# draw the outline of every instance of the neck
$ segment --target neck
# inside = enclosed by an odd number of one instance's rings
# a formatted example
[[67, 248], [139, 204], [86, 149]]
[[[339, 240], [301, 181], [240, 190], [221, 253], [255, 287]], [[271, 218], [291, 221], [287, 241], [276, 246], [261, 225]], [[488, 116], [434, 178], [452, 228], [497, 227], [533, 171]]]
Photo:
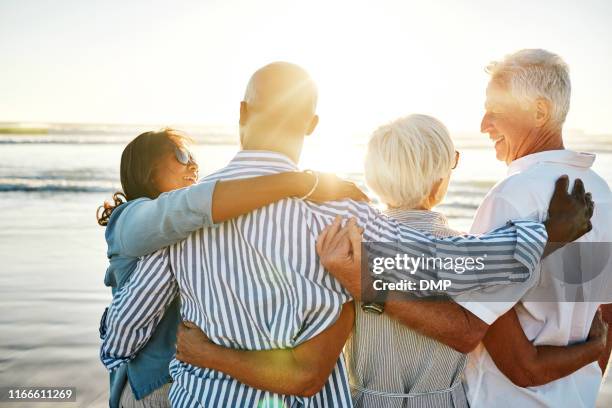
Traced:
[[263, 150], [277, 152], [283, 154], [291, 159], [296, 165], [299, 161], [303, 143], [304, 136], [298, 137], [285, 134], [281, 135], [270, 133], [266, 133], [263, 135], [246, 134], [241, 137], [241, 146], [242, 150]]
[[564, 148], [562, 133], [560, 128], [547, 128], [544, 127], [540, 128], [535, 128], [530, 131], [528, 136], [524, 139], [525, 143], [531, 143], [518, 151], [520, 152], [515, 159], [517, 159], [528, 155], [546, 151], [559, 150], [563, 150]]
[[387, 208], [391, 210], [403, 210], [412, 211], [416, 210], [423, 211], [431, 211], [432, 206], [420, 203], [412, 207], [404, 206], [397, 207], [387, 204]]

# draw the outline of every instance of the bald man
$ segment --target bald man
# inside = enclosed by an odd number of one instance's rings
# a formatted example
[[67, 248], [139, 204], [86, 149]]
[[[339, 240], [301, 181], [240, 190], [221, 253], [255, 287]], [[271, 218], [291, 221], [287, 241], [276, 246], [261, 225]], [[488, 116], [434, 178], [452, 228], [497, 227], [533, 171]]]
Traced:
[[[539, 223], [516, 222], [481, 237], [435, 239], [388, 218], [364, 203], [347, 200], [320, 205], [297, 199], [285, 199], [219, 225], [192, 233], [186, 240], [142, 258], [130, 282], [116, 295], [107, 315], [107, 331], [103, 346], [107, 367], [116, 367], [127, 361], [145, 345], [167, 306], [178, 294], [181, 298], [181, 316], [210, 337], [215, 352], [200, 353], [196, 342], [178, 342], [177, 358], [169, 365], [173, 381], [169, 399], [174, 407], [257, 407], [270, 406], [345, 407], [352, 406], [345, 364], [340, 352], [353, 326], [354, 310], [349, 293], [323, 269], [314, 247], [318, 236], [336, 217], [355, 218], [364, 228], [364, 240], [378, 242], [400, 241], [421, 243], [407, 255], [417, 257], [444, 254], [467, 242], [500, 251], [500, 273], [491, 270], [486, 282], [509, 283], [529, 277], [541, 255], [543, 246], [518, 247], [517, 236], [534, 236], [546, 240], [545, 226]], [[317, 89], [308, 74], [296, 65], [278, 61], [253, 73], [240, 106], [240, 139], [242, 148], [226, 167], [207, 177], [202, 181], [236, 179], [296, 170], [305, 137], [313, 132], [318, 122], [316, 113]], [[313, 175], [313, 188], [320, 176]]]
[[[348, 293], [326, 273], [317, 260], [315, 245], [318, 234], [333, 217], [314, 214], [304, 200], [282, 201], [213, 228], [201, 229], [182, 242], [142, 258], [131, 280], [114, 300], [107, 315], [107, 331], [103, 346], [107, 368], [118, 367], [144, 346], [167, 305], [178, 293], [181, 298], [181, 316], [205, 332], [213, 342], [231, 349], [250, 350], [287, 349], [306, 343], [309, 348], [297, 358], [302, 367], [291, 372], [256, 363], [229, 375], [174, 359], [170, 366], [173, 383], [170, 393], [170, 401], [174, 407], [251, 407], [280, 406], [343, 407], [352, 406], [345, 366], [340, 353], [353, 325], [354, 309]], [[280, 62], [267, 65], [252, 75], [240, 106], [240, 139], [242, 148], [227, 166], [201, 181], [228, 180], [291, 171], [296, 171], [304, 136], [312, 133], [318, 121], [316, 114], [317, 90], [315, 84], [303, 69], [293, 64]], [[186, 350], [178, 349], [177, 356], [185, 360]], [[268, 384], [275, 384], [272, 391], [260, 390]], [[313, 189], [318, 177], [312, 175]], [[249, 357], [244, 355], [238, 358], [243, 362]]]
[[260, 69], [253, 74], [247, 86], [244, 99], [240, 105], [240, 142], [243, 150], [267, 150], [282, 153], [291, 159], [294, 163], [298, 162], [305, 135], [311, 135], [318, 123], [318, 117], [315, 112], [317, 101], [317, 87], [306, 71], [296, 65], [284, 62], [276, 62], [268, 65]]

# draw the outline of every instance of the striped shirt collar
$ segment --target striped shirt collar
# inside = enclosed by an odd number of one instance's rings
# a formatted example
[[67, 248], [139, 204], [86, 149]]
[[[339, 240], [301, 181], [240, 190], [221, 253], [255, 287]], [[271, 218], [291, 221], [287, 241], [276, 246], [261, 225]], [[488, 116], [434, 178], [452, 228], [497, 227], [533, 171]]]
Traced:
[[448, 228], [448, 221], [445, 215], [438, 212], [427, 210], [401, 209], [390, 208], [384, 211], [384, 214], [402, 223], [406, 223], [408, 224], [416, 222], [420, 223], [425, 222], [431, 223], [433, 227]]
[[228, 166], [236, 167], [274, 167], [284, 171], [299, 171], [297, 165], [287, 156], [281, 153], [277, 152], [261, 150], [240, 150], [230, 162]]

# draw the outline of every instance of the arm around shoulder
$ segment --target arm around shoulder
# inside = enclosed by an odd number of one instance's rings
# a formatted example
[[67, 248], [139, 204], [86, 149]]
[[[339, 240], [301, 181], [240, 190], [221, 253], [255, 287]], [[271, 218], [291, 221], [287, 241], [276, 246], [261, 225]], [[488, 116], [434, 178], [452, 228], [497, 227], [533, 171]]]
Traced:
[[190, 187], [165, 193], [153, 200], [141, 200], [132, 204], [121, 214], [116, 224], [116, 232], [123, 253], [130, 256], [139, 257], [173, 244], [184, 239], [192, 232], [200, 228], [214, 225], [211, 216], [211, 204], [216, 181], [199, 183]]

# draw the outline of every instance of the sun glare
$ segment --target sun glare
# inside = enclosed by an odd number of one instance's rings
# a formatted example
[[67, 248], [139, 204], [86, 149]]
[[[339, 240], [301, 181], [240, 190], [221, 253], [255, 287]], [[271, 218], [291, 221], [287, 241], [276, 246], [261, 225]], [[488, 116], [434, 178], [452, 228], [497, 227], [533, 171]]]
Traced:
[[[273, 60], [287, 60], [304, 66], [311, 74], [319, 89], [318, 113], [320, 117], [319, 128], [306, 141], [302, 163], [306, 165], [315, 161], [333, 171], [361, 171], [361, 162], [356, 162], [355, 156], [342, 154], [349, 144], [359, 148], [377, 127], [401, 116], [416, 113], [428, 114], [439, 118], [452, 132], [456, 129], [478, 131], [486, 78], [481, 68], [493, 57], [485, 54], [477, 56], [478, 50], [456, 52], [449, 45], [448, 31], [441, 30], [440, 25], [448, 24], [448, 17], [443, 16], [435, 20], [410, 18], [405, 18], [405, 6], [384, 4], [375, 9], [369, 4], [357, 2], [349, 4], [320, 3], [298, 5], [282, 12], [290, 14], [281, 22], [277, 22], [275, 32], [266, 32], [261, 39], [275, 45], [263, 53], [251, 50], [247, 56], [262, 65]], [[436, 11], [432, 5], [414, 5], [422, 13], [431, 14]], [[458, 64], [452, 61], [474, 61], [472, 66]]]

